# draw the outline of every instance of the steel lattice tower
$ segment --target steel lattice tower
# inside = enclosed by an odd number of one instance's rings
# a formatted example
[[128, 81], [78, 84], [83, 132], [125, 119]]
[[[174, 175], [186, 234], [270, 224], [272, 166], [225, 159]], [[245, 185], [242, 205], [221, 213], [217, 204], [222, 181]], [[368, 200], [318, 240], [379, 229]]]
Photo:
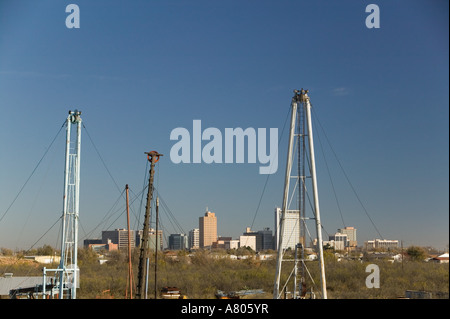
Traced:
[[[298, 298], [304, 296], [305, 292], [304, 281], [305, 279], [304, 250], [306, 242], [306, 220], [311, 219], [315, 220], [318, 256], [320, 271], [320, 282], [322, 298], [326, 299], [327, 297], [324, 262], [323, 257], [322, 236], [316, 174], [313, 138], [311, 120], [311, 107], [308, 90], [294, 90], [294, 95], [291, 104], [291, 120], [285, 178], [283, 201], [281, 211], [281, 215], [277, 223], [277, 232], [278, 250], [276, 276], [274, 286], [274, 299], [279, 299], [283, 291], [287, 286], [292, 274], [293, 274], [293, 298]], [[282, 275], [282, 269], [286, 270], [283, 266], [283, 261], [289, 261], [283, 258], [286, 250], [283, 244], [287, 239], [285, 236], [291, 236], [292, 234], [286, 235], [285, 228], [286, 219], [288, 214], [299, 215], [295, 227], [298, 227], [295, 231], [298, 237], [296, 237], [295, 254], [294, 259], [288, 260], [295, 263], [292, 271], [289, 271], [289, 276], [284, 286], [280, 288], [280, 283]], [[306, 217], [305, 211], [306, 207], [307, 180], [310, 177], [310, 183], [313, 194], [313, 201], [312, 205], [313, 217]], [[297, 282], [297, 270], [299, 261], [302, 265], [302, 271], [300, 285]], [[293, 165], [295, 156], [297, 159], [297, 175], [292, 176]], [[298, 203], [297, 209], [290, 209], [291, 202]], [[297, 183], [291, 183], [291, 179], [295, 179]], [[305, 169], [309, 165], [309, 170]], [[310, 176], [306, 176], [307, 171]], [[294, 142], [295, 138], [297, 143]]]
[[[64, 186], [61, 247], [61, 259], [59, 267], [59, 299], [63, 298], [76, 299], [76, 290], [78, 286], [79, 272], [77, 262], [77, 254], [79, 207], [80, 173], [81, 130], [82, 122], [80, 111], [69, 111], [66, 123], [66, 146], [65, 169]], [[76, 126], [76, 137], [72, 142], [71, 131], [72, 125]]]

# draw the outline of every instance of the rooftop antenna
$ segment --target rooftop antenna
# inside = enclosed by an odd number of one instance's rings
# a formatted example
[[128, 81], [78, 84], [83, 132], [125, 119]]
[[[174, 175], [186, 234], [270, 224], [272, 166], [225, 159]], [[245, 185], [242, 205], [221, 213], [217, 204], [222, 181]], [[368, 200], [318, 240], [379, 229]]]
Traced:
[[[315, 220], [316, 228], [317, 244], [320, 273], [321, 294], [323, 299], [327, 299], [325, 272], [323, 256], [322, 234], [320, 216], [316, 173], [311, 118], [311, 108], [310, 99], [308, 95], [308, 90], [300, 89], [302, 90], [294, 90], [294, 95], [291, 102], [291, 119], [284, 188], [283, 202], [280, 214], [277, 213], [277, 228], [276, 235], [278, 253], [277, 258], [276, 274], [274, 286], [273, 299], [279, 299], [284, 290], [286, 292], [288, 282], [291, 277], [291, 274], [284, 285], [280, 290], [280, 283], [283, 261], [289, 261], [284, 259], [284, 254], [289, 245], [293, 242], [289, 240], [294, 235], [296, 243], [294, 247], [290, 247], [295, 249], [294, 262], [294, 268], [291, 272], [294, 276], [293, 299], [306, 297], [305, 276], [304, 252], [306, 241], [306, 220], [311, 218]], [[311, 180], [313, 195], [313, 203], [314, 217], [308, 218], [305, 216], [306, 168], [306, 158], [309, 152], [309, 171]], [[297, 176], [291, 176], [293, 161], [295, 154], [294, 147], [297, 147], [297, 156], [298, 172]], [[298, 193], [298, 210], [290, 210], [289, 208], [296, 192]], [[292, 224], [287, 229], [285, 225], [288, 215], [295, 220], [297, 229], [293, 229]], [[299, 285], [297, 283], [297, 270], [298, 262], [301, 262], [302, 268], [302, 277]], [[290, 180], [293, 178], [297, 179], [294, 187], [290, 190], [291, 185]], [[297, 137], [297, 144], [294, 146], [294, 138]], [[309, 148], [305, 147], [307, 143]]]

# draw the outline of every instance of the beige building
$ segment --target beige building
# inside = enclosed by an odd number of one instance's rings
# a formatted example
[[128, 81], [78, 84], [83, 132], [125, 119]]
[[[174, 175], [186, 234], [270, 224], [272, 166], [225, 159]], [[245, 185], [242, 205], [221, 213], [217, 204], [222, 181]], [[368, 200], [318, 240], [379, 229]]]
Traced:
[[213, 243], [217, 241], [217, 219], [216, 214], [212, 212], [206, 211], [205, 215], [199, 218], [199, 242], [200, 248], [206, 248], [211, 247]]
[[394, 248], [398, 248], [398, 240], [391, 240], [379, 239], [375, 239], [373, 240], [369, 240], [365, 242], [365, 248], [368, 250], [379, 249], [383, 249], [388, 250]]

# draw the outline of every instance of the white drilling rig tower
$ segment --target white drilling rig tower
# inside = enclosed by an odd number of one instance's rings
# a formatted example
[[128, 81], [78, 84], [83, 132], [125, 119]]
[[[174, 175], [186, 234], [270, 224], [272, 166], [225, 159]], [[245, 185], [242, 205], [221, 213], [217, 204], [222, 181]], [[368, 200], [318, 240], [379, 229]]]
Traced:
[[[76, 293], [79, 286], [79, 271], [77, 262], [79, 206], [80, 180], [81, 131], [82, 123], [81, 112], [77, 110], [70, 111], [66, 121], [66, 139], [65, 160], [64, 183], [63, 206], [61, 237], [61, 257], [58, 269], [43, 269], [44, 273], [43, 295], [46, 296], [46, 280], [47, 272], [56, 272], [55, 281], [50, 292], [52, 298], [56, 294], [59, 299], [76, 299]], [[76, 137], [72, 139], [71, 132], [72, 125], [76, 127]]]
[[[306, 274], [310, 275], [305, 263], [305, 252], [307, 228], [306, 221], [310, 219], [315, 220], [317, 243], [317, 256], [319, 261], [321, 298], [327, 299], [326, 283], [322, 241], [322, 228], [320, 216], [314, 150], [310, 99], [308, 95], [308, 90], [294, 90], [294, 95], [291, 104], [291, 119], [285, 178], [283, 202], [279, 216], [276, 221], [277, 225], [276, 239], [278, 251], [276, 273], [273, 299], [279, 299], [292, 287], [291, 298], [306, 298], [308, 292], [310, 299], [316, 295], [311, 291], [306, 292]], [[283, 267], [283, 262], [289, 262], [293, 265], [286, 281], [281, 288], [282, 269], [290, 267]], [[308, 218], [305, 213], [307, 205], [307, 191], [312, 189], [313, 201], [311, 205], [313, 216]], [[292, 175], [295, 154], [297, 157], [297, 174]], [[284, 257], [288, 248], [294, 250], [294, 256]], [[301, 266], [300, 283], [297, 279], [299, 262]], [[292, 201], [298, 204], [297, 209], [290, 209]], [[294, 247], [287, 246], [288, 240], [291, 245], [293, 238], [295, 242]], [[295, 184], [291, 183], [291, 179], [295, 179]], [[307, 180], [310, 180], [309, 187], [307, 187]], [[289, 286], [293, 281], [293, 287]]]

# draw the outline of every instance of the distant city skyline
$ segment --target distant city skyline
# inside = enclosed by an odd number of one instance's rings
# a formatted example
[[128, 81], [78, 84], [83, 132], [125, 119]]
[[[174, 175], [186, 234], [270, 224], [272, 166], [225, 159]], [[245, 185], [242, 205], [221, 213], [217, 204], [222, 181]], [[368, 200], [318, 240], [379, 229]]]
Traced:
[[[199, 217], [199, 228], [190, 229], [187, 233], [169, 233], [165, 234], [162, 230], [158, 230], [161, 240], [161, 249], [171, 249], [175, 250], [184, 249], [200, 249], [225, 248], [219, 242], [226, 238], [230, 241], [238, 241], [238, 246], [228, 248], [234, 248], [247, 246], [256, 251], [268, 249], [277, 250], [278, 244], [278, 228], [275, 223], [272, 228], [267, 226], [262, 229], [252, 229], [248, 226], [241, 234], [234, 238], [225, 234], [215, 236], [217, 227], [217, 217], [214, 213], [209, 211], [207, 206], [205, 214]], [[347, 226], [343, 228], [337, 229], [335, 233], [328, 235], [323, 241], [324, 246], [329, 245], [338, 250], [353, 250], [357, 248], [368, 248], [399, 247], [400, 241], [394, 238], [373, 238], [358, 243], [357, 230], [354, 226]], [[299, 236], [300, 232], [298, 228], [299, 216], [298, 212], [289, 211], [286, 218], [283, 247], [294, 249], [301, 240]], [[127, 230], [123, 228], [118, 228], [113, 230], [102, 230], [101, 241], [104, 245], [110, 241], [117, 245], [117, 249], [122, 249], [127, 248]], [[142, 236], [142, 230], [130, 229], [132, 235], [131, 246], [135, 247], [139, 246], [139, 241], [138, 237]], [[314, 247], [317, 243], [317, 237], [310, 237], [306, 239], [306, 247]], [[83, 238], [84, 245], [96, 243], [97, 238]], [[281, 208], [276, 208], [274, 212], [275, 217], [275, 221], [279, 220], [281, 212]], [[200, 231], [205, 220], [210, 233], [205, 235], [205, 230]], [[202, 244], [200, 239], [202, 232], [204, 236], [210, 238], [205, 245], [205, 238]], [[259, 243], [256, 235], [262, 235], [261, 240]], [[269, 241], [264, 234], [270, 234], [271, 239]], [[153, 236], [155, 231], [153, 228], [149, 230]], [[153, 239], [151, 245], [155, 244]]]

